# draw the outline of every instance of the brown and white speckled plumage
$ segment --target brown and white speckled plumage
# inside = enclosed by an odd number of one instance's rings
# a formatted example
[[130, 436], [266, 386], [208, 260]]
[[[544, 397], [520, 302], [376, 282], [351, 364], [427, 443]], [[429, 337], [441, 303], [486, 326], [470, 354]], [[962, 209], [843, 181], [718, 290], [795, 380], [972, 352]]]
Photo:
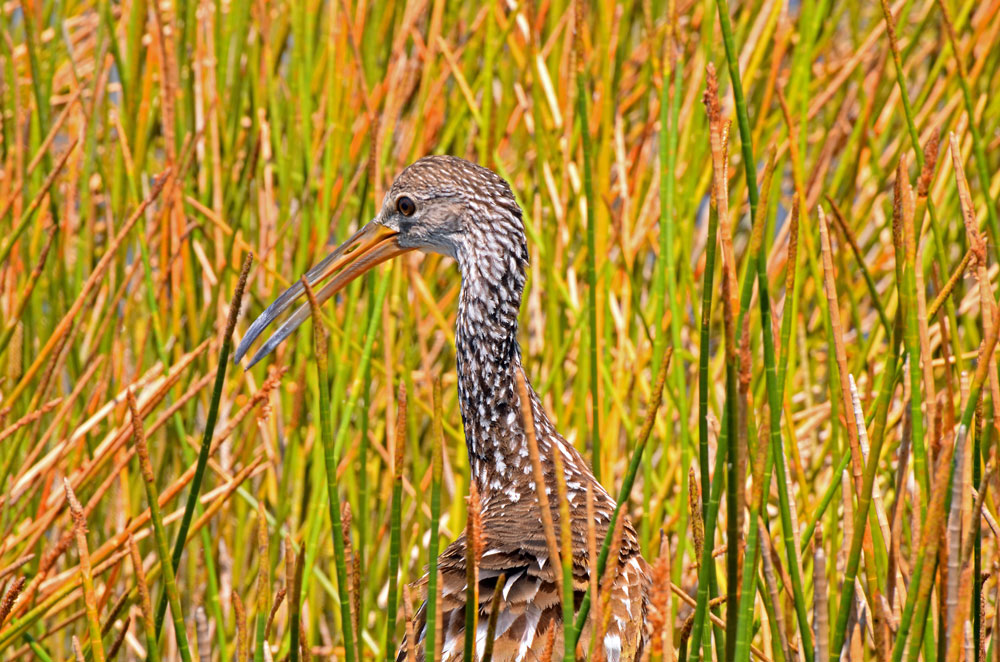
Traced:
[[[401, 231], [400, 244], [410, 240], [419, 247], [455, 257], [463, 279], [456, 324], [456, 354], [460, 405], [472, 475], [481, 496], [483, 553], [479, 569], [480, 623], [476, 650], [482, 653], [489, 613], [489, 601], [499, 575], [506, 574], [497, 621], [494, 661], [536, 660], [552, 628], [556, 628], [555, 660], [562, 657], [562, 613], [557, 582], [561, 582], [560, 570], [550, 560], [538, 506], [532, 465], [519, 411], [516, 372], [523, 371], [517, 338], [518, 318], [528, 257], [521, 212], [507, 183], [490, 170], [453, 156], [432, 156], [417, 161], [402, 172], [387, 193], [378, 221]], [[555, 498], [553, 453], [562, 454], [573, 535], [575, 597], [578, 603], [589, 584], [590, 566], [587, 550], [586, 494], [588, 483], [593, 489], [598, 541], [604, 538], [616, 502], [596, 480], [581, 454], [556, 431], [533, 389], [528, 389], [547, 491]], [[610, 617], [601, 645], [609, 662], [636, 660], [643, 646], [648, 572], [632, 525], [626, 522], [618, 556], [618, 574], [612, 587]], [[438, 566], [442, 574], [442, 649], [445, 662], [461, 659], [464, 641], [466, 565], [464, 534], [441, 554]], [[407, 219], [395, 212], [397, 198], [406, 195], [416, 203], [417, 213]], [[424, 608], [415, 615], [414, 631], [422, 644], [424, 637]], [[584, 651], [589, 647], [589, 626], [581, 640]], [[553, 507], [553, 519], [559, 531], [559, 512]], [[405, 645], [398, 658], [405, 661]]]
[[[314, 286], [332, 278], [316, 295], [320, 303], [379, 262], [412, 249], [440, 253], [456, 259], [463, 280], [457, 314], [456, 347], [459, 398], [472, 476], [481, 498], [482, 554], [479, 569], [480, 620], [476, 651], [483, 654], [491, 597], [499, 577], [505, 575], [499, 606], [493, 659], [497, 662], [536, 661], [551, 636], [555, 642], [553, 659], [562, 659], [561, 569], [549, 558], [518, 394], [518, 372], [527, 384], [516, 333], [528, 255], [521, 212], [507, 183], [490, 170], [453, 156], [431, 156], [419, 160], [402, 171], [387, 193], [378, 216], [304, 276]], [[590, 582], [591, 565], [587, 551], [587, 490], [592, 489], [597, 540], [605, 539], [615, 502], [594, 477], [582, 455], [556, 431], [530, 384], [527, 389], [542, 467], [556, 531], [560, 530], [553, 456], [561, 456], [571, 522], [575, 603], [577, 607]], [[611, 600], [599, 641], [591, 642], [590, 620], [580, 639], [582, 651], [601, 650], [607, 662], [631, 662], [640, 658], [645, 639], [649, 570], [640, 553], [636, 532], [626, 518], [615, 563], [609, 570], [611, 586], [601, 594]], [[462, 535], [439, 556], [444, 662], [462, 659], [465, 633], [466, 541]], [[295, 283], [252, 323], [234, 355], [238, 362], [262, 331], [304, 294], [304, 287]], [[249, 362], [248, 367], [266, 355], [308, 317], [308, 306], [302, 306], [282, 325]], [[417, 639], [418, 660], [424, 661], [425, 608], [415, 613], [412, 631]], [[405, 641], [397, 659], [406, 660]], [[426, 594], [425, 580], [417, 587]]]

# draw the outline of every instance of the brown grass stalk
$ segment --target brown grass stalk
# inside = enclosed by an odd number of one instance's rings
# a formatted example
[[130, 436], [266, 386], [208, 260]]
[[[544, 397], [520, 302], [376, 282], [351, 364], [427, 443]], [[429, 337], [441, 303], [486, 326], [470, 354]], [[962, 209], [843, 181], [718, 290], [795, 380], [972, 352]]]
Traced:
[[[822, 206], [817, 206], [824, 278], [824, 289], [826, 294], [840, 384], [841, 400], [849, 439], [854, 490], [858, 500], [863, 499], [863, 472], [865, 463], [860, 444], [858, 422], [854, 414], [855, 409], [851, 389], [851, 378], [847, 362], [833, 260], [829, 224]], [[865, 517], [862, 545], [864, 555], [864, 563], [869, 586], [878, 587], [872, 532], [870, 526], [871, 518]], [[873, 615], [877, 651], [881, 660], [887, 659], [888, 643], [884, 638], [885, 632], [880, 616], [876, 611]]]
[[132, 623], [132, 618], [126, 615], [122, 628], [115, 637], [114, 641], [111, 642], [111, 648], [108, 649], [108, 662], [115, 659], [118, 656], [118, 652], [121, 648], [123, 643], [125, 643], [125, 638], [128, 634], [128, 630]]
[[26, 581], [26, 577], [21, 576], [12, 583], [0, 602], [0, 626], [2, 626], [8, 616], [11, 612], [14, 605], [22, 591]]
[[735, 334], [734, 327], [737, 313], [739, 309], [735, 254], [732, 243], [733, 230], [731, 226], [728, 197], [728, 142], [729, 124], [723, 120], [718, 94], [718, 83], [715, 68], [711, 62], [706, 67], [706, 90], [702, 99], [708, 111], [713, 173], [713, 193], [719, 221], [718, 235], [722, 249], [722, 255], [724, 306], [728, 318], [727, 349], [729, 357], [735, 357]]
[[[859, 444], [866, 467], [870, 460], [870, 444], [860, 395], [853, 375], [849, 375], [849, 384], [852, 401], [852, 414], [855, 420], [859, 435]], [[871, 501], [870, 507], [874, 509], [874, 513], [883, 541], [889, 541], [891, 534], [888, 519], [886, 514], [882, 496], [878, 483], [874, 482], [872, 486]]]
[[[129, 591], [123, 591], [109, 611], [104, 619], [104, 623], [102, 627], [102, 636], [106, 636], [112, 629], [114, 624], [128, 604], [131, 596]], [[105, 595], [109, 595], [108, 591]]]
[[[515, 371], [522, 424], [527, 438], [530, 457], [532, 465], [536, 496], [538, 500], [541, 520], [550, 558], [554, 568], [561, 567], [561, 559], [560, 548], [556, 538], [552, 514], [546, 489], [546, 482], [540, 457], [531, 405], [524, 377], [521, 370]], [[559, 593], [562, 598], [562, 582], [557, 579], [555, 583], [559, 588]]]
[[[571, 521], [565, 471], [562, 454], [554, 450], [551, 454], [554, 466], [554, 475], [557, 491], [560, 526], [560, 541], [561, 545], [559, 558], [562, 563], [573, 563]], [[564, 606], [564, 620], [568, 614], [572, 619], [575, 608], [572, 604], [568, 610]], [[617, 558], [617, 555], [609, 558], [613, 561], [607, 564], [609, 568], [617, 566], [613, 559]], [[564, 594], [567, 588], [565, 577], [561, 577], [561, 581], [557, 582], [564, 585]], [[569, 629], [570, 623], [564, 621], [564, 633]], [[519, 372], [519, 382], [523, 381], [523, 375]], [[547, 488], [543, 486], [535, 489], [543, 491]], [[597, 652], [602, 651], [603, 646], [597, 646]], [[565, 599], [573, 600], [570, 596], [565, 596]], [[596, 566], [592, 572], [596, 573]], [[583, 643], [578, 641], [578, 646]], [[623, 520], [623, 516], [618, 519]], [[564, 571], [562, 567], [558, 568]]]
[[286, 587], [280, 587], [276, 593], [269, 612], [265, 626], [265, 640], [269, 638], [270, 634], [276, 615], [280, 608], [286, 597], [287, 591]]
[[95, 662], [105, 662], [105, 653], [101, 637], [101, 630], [98, 612], [97, 599], [93, 581], [93, 569], [86, 537], [86, 520], [82, 506], [76, 497], [68, 479], [64, 479], [64, 486], [73, 522], [73, 527], [80, 559], [80, 568], [91, 646], [91, 654]]
[[467, 500], [466, 545], [466, 579], [467, 583], [466, 608], [468, 609], [471, 603], [474, 607], [472, 624], [466, 621], [466, 646], [472, 645], [472, 659], [478, 659], [475, 648], [476, 642], [474, 634], [477, 630], [479, 595], [479, 564], [483, 551], [480, 494], [473, 480], [470, 484], [470, 491]]
[[[978, 526], [971, 526], [966, 532], [961, 544], [959, 565], [961, 574], [954, 612], [950, 614], [951, 627], [948, 634], [947, 662], [958, 662], [964, 649], [965, 632], [964, 627], [967, 623], [968, 613], [971, 607], [972, 583], [981, 579], [972, 575], [973, 567], [971, 560], [973, 549], [977, 536]], [[983, 480], [971, 510], [972, 519], [976, 521], [982, 518], [984, 500], [989, 488], [990, 480]], [[983, 475], [989, 476], [990, 468]], [[961, 634], [956, 630], [962, 629]]]
[[0, 580], [3, 580], [25, 565], [31, 562], [36, 557], [36, 553], [27, 553], [16, 559], [10, 564], [0, 570]]
[[[919, 548], [924, 551], [926, 561], [918, 586], [909, 586], [910, 591], [916, 590], [918, 603], [929, 598], [936, 574], [933, 570], [933, 561], [937, 556], [947, 516], [945, 512], [946, 489], [955, 445], [946, 445], [938, 457], [926, 520], [923, 525]], [[914, 630], [910, 635], [910, 646], [919, 646], [924, 632], [924, 625], [916, 621]]]
[[966, 270], [972, 262], [974, 255], [972, 248], [967, 250], [959, 264], [931, 303], [927, 306], [927, 315], [928, 319], [933, 318], [942, 307], [947, 299], [952, 294], [959, 283], [963, 280]]
[[[611, 616], [611, 601], [614, 581], [618, 574], [618, 566], [614, 560], [618, 558], [624, 527], [624, 517], [618, 517], [615, 522], [615, 526], [611, 533], [611, 542], [607, 558], [612, 560], [608, 563], [601, 581], [601, 601], [594, 604], [594, 608], [599, 612], [598, 627], [593, 634], [592, 641], [597, 642], [603, 642]], [[604, 662], [606, 658], [606, 648], [597, 644], [594, 648], [593, 662]]]
[[550, 628], [547, 634], [545, 642], [540, 656], [539, 657], [539, 662], [552, 662], [554, 655], [554, 645], [556, 628]]
[[113, 641], [111, 646], [108, 651], [107, 656], [108, 662], [110, 662], [115, 659], [129, 631], [131, 623], [131, 618], [127, 616], [120, 630]]
[[[247, 620], [247, 614], [243, 603], [238, 593], [234, 591], [232, 596], [237, 638], [236, 655], [236, 662], [248, 662], [249, 658]], [[303, 637], [302, 642], [306, 641]]]
[[[408, 584], [404, 584], [402, 588], [403, 596], [403, 603], [402, 605], [407, 646], [406, 653], [406, 662], [417, 662], [417, 656], [416, 649], [417, 639], [413, 624], [412, 599], [410, 588]], [[492, 647], [489, 638], [486, 643], [487, 647]], [[501, 586], [499, 579], [497, 587]]]
[[671, 662], [674, 654], [673, 649], [672, 603], [670, 587], [670, 549], [668, 536], [661, 529], [660, 536], [659, 554], [653, 564], [651, 576], [649, 626], [651, 638], [648, 654], [653, 659]]
[[304, 621], [300, 621], [299, 628], [300, 653], [302, 662], [312, 662], [312, 651], [308, 642], [307, 634]]
[[[908, 264], [912, 264], [916, 288], [916, 315], [921, 358], [921, 364], [924, 386], [923, 401], [932, 404], [937, 400], [932, 361], [932, 353], [929, 334], [925, 280], [922, 266], [917, 258], [920, 239], [915, 223], [919, 221], [915, 207], [913, 191], [908, 176], [903, 176], [900, 181], [904, 231], [908, 255]], [[936, 433], [933, 428], [929, 432], [933, 437]], [[896, 172], [901, 173], [905, 170], [901, 168]], [[922, 201], [926, 205], [926, 196]]]
[[690, 467], [688, 474], [688, 507], [692, 539], [694, 548], [694, 560], [696, 568], [700, 568], [702, 554], [704, 543], [704, 522], [702, 517], [701, 502], [701, 491], [693, 467]]
[[[980, 310], [985, 334], [993, 325], [993, 303], [989, 276], [987, 267], [988, 255], [985, 238], [979, 230], [969, 185], [965, 173], [957, 137], [953, 131], [949, 136], [949, 143], [962, 215], [969, 244], [969, 251], [972, 255], [972, 263], [979, 286]], [[1000, 403], [1000, 380], [997, 375], [996, 356], [992, 354], [990, 359], [989, 386], [993, 403]], [[994, 416], [994, 424], [1000, 432], [1000, 423]], [[983, 348], [980, 349], [980, 359], [981, 361]]]
[[11, 436], [20, 429], [36, 421], [49, 412], [62, 402], [62, 398], [58, 397], [44, 404], [41, 408], [35, 410], [23, 416], [19, 419], [0, 432], [0, 443]]
[[[361, 616], [360, 612], [361, 580], [358, 564], [358, 556], [354, 552], [351, 535], [351, 526], [353, 515], [349, 501], [345, 500], [341, 505], [341, 526], [344, 543], [344, 557], [352, 621], [355, 633], [361, 633]], [[401, 420], [405, 422], [405, 415]], [[403, 454], [398, 451], [397, 456]], [[401, 456], [400, 463], [396, 466], [401, 466]]]
[[895, 605], [895, 593], [900, 564], [902, 539], [903, 535], [903, 520], [905, 485], [911, 449], [911, 437], [910, 414], [909, 410], [904, 410], [901, 439], [897, 453], [897, 462], [894, 488], [895, 500], [893, 504], [891, 531], [887, 570], [886, 591], [887, 599], [890, 605]]
[[159, 651], [155, 629], [154, 616], [149, 589], [140, 552], [133, 536], [128, 534], [128, 546], [131, 558], [138, 593], [140, 610], [142, 617], [148, 655], [150, 662], [159, 662]]
[[86, 662], [86, 658], [83, 652], [81, 644], [78, 637], [74, 634], [71, 638], [71, 644], [74, 655], [74, 659], [78, 662]]
[[[594, 504], [593, 484], [588, 481], [586, 485], [587, 540], [588, 563], [590, 568], [598, 568], [598, 552], [596, 526], [596, 516]], [[599, 578], [596, 572], [589, 572], [590, 593], [592, 597], [592, 604], [599, 604]], [[592, 609], [590, 613], [591, 631], [596, 632], [598, 628], [598, 610]]]
[[819, 226], [825, 292], [829, 311], [834, 343], [835, 355], [839, 375], [841, 400], [850, 444], [852, 476], [856, 493], [860, 496], [862, 489], [863, 460], [860, 450], [857, 427], [853, 416], [847, 415], [853, 408], [849, 385], [849, 374], [843, 337], [843, 328], [840, 315], [840, 306], [836, 286], [836, 275], [834, 271], [832, 250], [828, 222], [822, 206], [818, 206]]

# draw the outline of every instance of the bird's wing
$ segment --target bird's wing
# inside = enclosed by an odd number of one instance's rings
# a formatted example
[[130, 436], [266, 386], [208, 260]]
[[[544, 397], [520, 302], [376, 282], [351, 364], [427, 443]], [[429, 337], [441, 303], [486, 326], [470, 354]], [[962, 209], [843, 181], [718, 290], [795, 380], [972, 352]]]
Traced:
[[[536, 661], [552, 637], [552, 659], [562, 658], [562, 604], [560, 598], [561, 570], [548, 561], [547, 547], [527, 537], [520, 546], [487, 535], [479, 565], [478, 600], [479, 619], [476, 635], [476, 650], [480, 655], [485, 645], [493, 592], [503, 577], [494, 640], [493, 660], [499, 662]], [[607, 601], [601, 600], [603, 618], [602, 635], [605, 659], [610, 662], [637, 660], [644, 639], [645, 603], [648, 587], [648, 570], [639, 553], [623, 551], [619, 555], [619, 571], [612, 582]], [[442, 661], [451, 662], [462, 659], [465, 635], [466, 577], [466, 542], [464, 534], [439, 556], [441, 603]], [[584, 558], [574, 559], [573, 586], [576, 609], [589, 585], [589, 565]], [[414, 616], [413, 631], [416, 635], [417, 662], [424, 662], [426, 627], [426, 601]], [[580, 640], [588, 649], [592, 630], [592, 618], [581, 634]], [[408, 645], [403, 641], [396, 662], [406, 662]], [[426, 577], [416, 585], [426, 598]]]

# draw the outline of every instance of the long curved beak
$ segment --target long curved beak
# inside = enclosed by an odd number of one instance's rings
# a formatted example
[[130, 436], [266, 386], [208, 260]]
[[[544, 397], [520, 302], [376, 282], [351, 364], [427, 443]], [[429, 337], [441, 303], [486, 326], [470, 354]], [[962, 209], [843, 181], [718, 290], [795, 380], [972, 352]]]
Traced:
[[[314, 291], [324, 280], [331, 279], [316, 292], [317, 303], [322, 304], [352, 281], [387, 260], [413, 249], [399, 246], [398, 239], [399, 233], [371, 220], [304, 275]], [[234, 362], [239, 362], [253, 343], [272, 322], [304, 295], [305, 289], [301, 282], [297, 281], [273, 301], [263, 313], [253, 322], [237, 348], [234, 357]], [[295, 311], [260, 348], [247, 365], [247, 370], [270, 353], [310, 316], [310, 308], [307, 301]]]

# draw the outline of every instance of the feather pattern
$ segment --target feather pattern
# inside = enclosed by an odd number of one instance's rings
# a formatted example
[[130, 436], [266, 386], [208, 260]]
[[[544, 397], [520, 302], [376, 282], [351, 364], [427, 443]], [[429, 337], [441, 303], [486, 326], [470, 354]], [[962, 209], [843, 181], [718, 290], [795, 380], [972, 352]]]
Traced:
[[[554, 659], [562, 657], [561, 569], [550, 559], [543, 529], [516, 384], [517, 372], [525, 376], [517, 336], [519, 311], [525, 283], [528, 254], [521, 212], [507, 182], [488, 169], [451, 156], [432, 156], [420, 159], [402, 172], [388, 191], [377, 221], [400, 232], [400, 242], [455, 257], [463, 278], [456, 322], [456, 359], [459, 398], [472, 476], [481, 497], [483, 552], [479, 567], [480, 625], [476, 651], [483, 651], [492, 593], [502, 573], [506, 577], [499, 602], [493, 659], [502, 662], [537, 660], [554, 630]], [[573, 558], [573, 597], [578, 607], [589, 584], [591, 571], [587, 549], [586, 488], [593, 488], [594, 522], [599, 541], [607, 535], [615, 501], [596, 480], [582, 455], [557, 432], [534, 390], [527, 387], [547, 492], [555, 494], [554, 453], [561, 456], [570, 510]], [[579, 641], [583, 650], [599, 645], [607, 662], [630, 662], [640, 658], [645, 639], [649, 569], [640, 552], [636, 531], [626, 519], [617, 555], [612, 562], [608, 610], [601, 641], [591, 642], [590, 619]], [[466, 541], [463, 534], [439, 555], [443, 662], [463, 659], [466, 588]], [[412, 630], [421, 645], [426, 636], [426, 603], [414, 614]], [[392, 212], [404, 196], [414, 201], [418, 212], [413, 220]], [[559, 531], [559, 509], [551, 503], [552, 519]], [[415, 585], [426, 600], [426, 577]], [[407, 646], [405, 640], [396, 660], [405, 661]], [[424, 645], [417, 646], [418, 660], [424, 661]]]

